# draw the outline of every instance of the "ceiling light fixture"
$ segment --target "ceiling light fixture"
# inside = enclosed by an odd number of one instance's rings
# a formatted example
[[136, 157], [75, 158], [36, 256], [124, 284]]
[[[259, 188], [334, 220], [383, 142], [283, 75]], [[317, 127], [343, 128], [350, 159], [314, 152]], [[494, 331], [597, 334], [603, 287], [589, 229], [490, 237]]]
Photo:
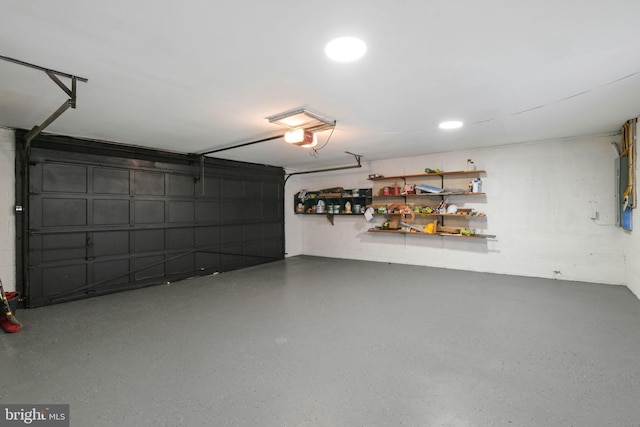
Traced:
[[463, 122], [459, 121], [444, 121], [439, 124], [439, 128], [441, 129], [448, 130], [461, 128], [463, 126]]
[[331, 59], [340, 62], [349, 62], [354, 61], [362, 57], [365, 53], [367, 48], [365, 43], [360, 39], [353, 37], [340, 37], [330, 41], [325, 47], [325, 54]]
[[336, 122], [323, 117], [306, 109], [301, 108], [267, 117], [270, 122], [290, 129], [285, 133], [284, 138], [286, 142], [292, 144], [305, 148], [313, 148], [318, 144], [316, 133], [335, 128]]
[[317, 132], [329, 129], [335, 127], [336, 122], [323, 117], [304, 108], [299, 108], [267, 117], [267, 120], [271, 123], [277, 124], [292, 129], [305, 129], [313, 132]]
[[317, 145], [317, 138], [316, 134], [310, 131], [302, 129], [295, 129], [297, 130], [292, 130], [285, 133], [284, 138], [286, 142], [292, 144], [297, 145], [304, 148], [309, 148], [313, 147]]

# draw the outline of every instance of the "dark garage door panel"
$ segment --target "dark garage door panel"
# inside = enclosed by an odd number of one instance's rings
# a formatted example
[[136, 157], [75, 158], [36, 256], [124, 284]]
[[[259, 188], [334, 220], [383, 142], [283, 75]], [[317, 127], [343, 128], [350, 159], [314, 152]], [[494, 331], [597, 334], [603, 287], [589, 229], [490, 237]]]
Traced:
[[97, 167], [93, 169], [93, 190], [94, 194], [114, 194], [129, 195], [130, 191], [130, 174], [129, 170], [123, 169], [103, 168]]
[[[29, 200], [26, 235], [27, 247], [23, 268], [28, 306], [34, 307], [165, 282], [196, 275], [228, 271], [284, 258], [284, 171], [280, 168], [206, 158], [203, 183], [200, 162], [187, 157], [154, 152], [154, 159], [144, 150], [123, 155], [109, 145], [47, 136], [35, 139], [29, 160]], [[84, 144], [95, 148], [90, 151]]]
[[87, 189], [87, 167], [83, 166], [55, 163], [48, 163], [43, 165], [42, 176], [42, 188], [44, 192], [53, 192], [86, 193]]
[[130, 218], [130, 203], [128, 200], [110, 199], [98, 199], [93, 201], [93, 225], [118, 225], [129, 224]]
[[41, 286], [45, 297], [49, 297], [56, 296], [83, 286], [87, 281], [86, 266], [83, 262], [82, 264], [60, 265], [53, 265], [41, 268], [42, 281]]
[[121, 286], [126, 285], [130, 282], [129, 273], [131, 269], [129, 259], [117, 259], [98, 262], [94, 262], [92, 268], [92, 283], [99, 283], [101, 288], [109, 286]]
[[92, 239], [89, 244], [93, 251], [92, 255], [95, 257], [106, 257], [112, 255], [128, 255], [130, 252], [130, 235], [131, 231], [126, 230], [124, 231], [99, 231], [91, 233], [92, 235]]
[[[46, 198], [42, 198], [40, 205], [43, 213], [37, 217], [42, 218], [42, 227], [71, 226], [83, 226], [87, 224], [87, 201], [83, 199]], [[39, 204], [35, 203], [31, 206], [36, 206]]]

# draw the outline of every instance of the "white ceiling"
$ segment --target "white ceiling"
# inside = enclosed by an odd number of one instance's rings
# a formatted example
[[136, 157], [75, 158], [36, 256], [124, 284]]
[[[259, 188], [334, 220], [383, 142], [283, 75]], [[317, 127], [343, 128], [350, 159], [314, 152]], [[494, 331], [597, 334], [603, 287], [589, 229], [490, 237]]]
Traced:
[[[48, 128], [49, 132], [189, 153], [201, 152], [275, 135], [283, 130], [264, 118], [301, 106], [338, 121], [333, 137], [315, 159], [307, 150], [276, 140], [220, 153], [218, 157], [283, 166], [293, 170], [354, 163], [345, 150], [364, 155], [369, 160], [564, 137], [617, 132], [624, 121], [640, 115], [640, 0], [556, 0], [479, 2], [475, 0], [433, 1], [326, 0], [322, 2], [292, 1], [174, 1], [0, 0], [0, 55], [90, 79], [87, 83], [78, 83], [78, 109], [67, 111]], [[45, 120], [68, 97], [42, 72], [0, 60], [0, 122], [2, 126], [29, 129]], [[367, 54], [355, 63], [335, 63], [324, 56], [324, 45], [332, 38], [345, 35], [358, 36], [368, 44]], [[439, 131], [437, 124], [448, 117], [463, 120], [466, 126], [456, 131]], [[330, 132], [319, 134], [322, 145]]]

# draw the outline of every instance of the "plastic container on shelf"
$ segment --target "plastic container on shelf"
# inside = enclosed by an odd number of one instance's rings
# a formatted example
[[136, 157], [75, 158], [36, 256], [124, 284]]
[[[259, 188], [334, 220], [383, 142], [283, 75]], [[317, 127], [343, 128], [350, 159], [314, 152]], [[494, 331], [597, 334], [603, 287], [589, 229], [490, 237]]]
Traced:
[[477, 193], [483, 192], [482, 191], [482, 182], [480, 178], [474, 178], [472, 182], [472, 192]]

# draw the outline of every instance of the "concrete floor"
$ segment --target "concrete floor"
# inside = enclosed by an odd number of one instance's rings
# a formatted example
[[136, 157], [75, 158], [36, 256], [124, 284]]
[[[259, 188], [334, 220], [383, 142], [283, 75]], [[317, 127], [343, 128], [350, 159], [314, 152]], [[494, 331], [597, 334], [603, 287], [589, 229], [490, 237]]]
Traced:
[[495, 275], [400, 265], [297, 256], [284, 261], [233, 272], [17, 313], [25, 328], [19, 334], [0, 333], [0, 360], [2, 364], [0, 399], [2, 403], [70, 403], [72, 426], [383, 426], [640, 426], [640, 302], [624, 287]]

